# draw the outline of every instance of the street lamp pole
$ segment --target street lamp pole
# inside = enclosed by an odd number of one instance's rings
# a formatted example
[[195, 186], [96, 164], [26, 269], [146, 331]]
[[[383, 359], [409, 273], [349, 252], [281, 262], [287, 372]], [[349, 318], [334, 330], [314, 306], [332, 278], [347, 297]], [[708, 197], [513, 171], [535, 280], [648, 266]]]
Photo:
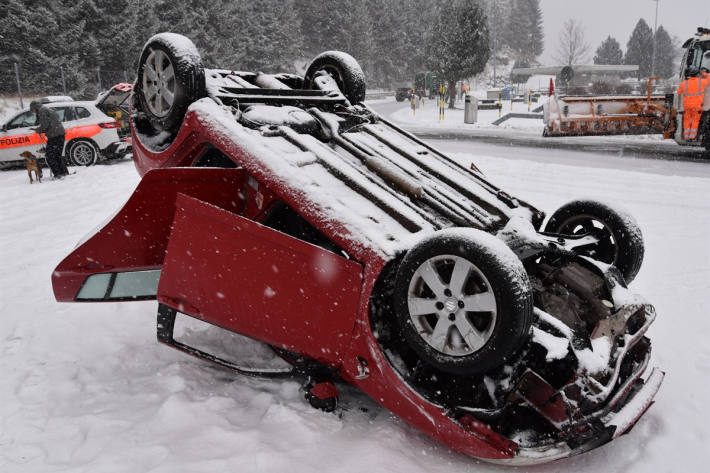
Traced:
[[657, 41], [656, 35], [657, 31], [657, 26], [658, 8], [659, 0], [651, 0], [656, 3], [655, 12], [654, 28], [653, 41], [652, 65], [651, 76], [655, 76], [656, 57], [657, 47], [656, 45]]
[[496, 60], [497, 53], [497, 31], [496, 24], [498, 17], [497, 5], [496, 0], [494, 0], [493, 5], [493, 15], [494, 19], [493, 20], [493, 88], [495, 88], [497, 80], [496, 75], [497, 58]]

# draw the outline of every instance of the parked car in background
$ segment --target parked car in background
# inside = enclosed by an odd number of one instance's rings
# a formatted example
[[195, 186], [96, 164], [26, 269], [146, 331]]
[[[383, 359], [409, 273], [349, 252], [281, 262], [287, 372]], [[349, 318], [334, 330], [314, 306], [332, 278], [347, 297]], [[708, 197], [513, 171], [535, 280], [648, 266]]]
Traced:
[[[121, 158], [131, 151], [129, 131], [126, 121], [127, 111], [124, 104], [131, 91], [131, 84], [118, 84], [94, 101], [73, 101], [71, 97], [63, 96], [43, 97], [40, 101], [56, 111], [66, 131], [63, 155], [71, 164], [88, 166], [96, 163], [100, 158], [109, 159]], [[0, 166], [11, 165], [22, 161], [20, 154], [25, 150], [36, 154], [45, 144], [46, 140], [31, 129], [37, 125], [37, 116], [28, 109], [24, 109], [5, 122], [0, 129]]]
[[118, 130], [119, 137], [123, 138], [130, 137], [130, 129], [128, 120], [129, 112], [129, 98], [133, 89], [133, 84], [127, 83], [121, 83], [114, 86], [110, 89], [100, 94], [97, 100], [97, 107], [104, 113], [118, 121], [120, 125]]
[[397, 89], [394, 95], [395, 95], [395, 99], [399, 102], [401, 102], [405, 100], [410, 100], [411, 96], [412, 89], [408, 87], [402, 87]]

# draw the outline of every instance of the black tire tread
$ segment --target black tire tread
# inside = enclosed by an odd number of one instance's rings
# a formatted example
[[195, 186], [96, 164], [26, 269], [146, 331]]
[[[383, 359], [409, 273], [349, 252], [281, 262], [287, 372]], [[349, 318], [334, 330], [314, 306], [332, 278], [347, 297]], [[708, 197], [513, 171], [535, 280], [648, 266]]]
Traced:
[[[424, 361], [438, 369], [455, 375], [473, 375], [485, 373], [505, 363], [526, 341], [533, 319], [533, 301], [531, 285], [522, 263], [504, 243], [493, 236], [478, 230], [468, 228], [443, 230], [420, 242], [405, 255], [398, 269], [394, 287], [394, 305], [401, 333], [407, 343]], [[496, 326], [487, 344], [474, 353], [460, 357], [444, 355], [429, 347], [416, 331], [409, 317], [407, 301], [409, 283], [416, 269], [427, 259], [440, 254], [449, 254], [466, 257], [480, 269], [492, 285], [498, 308]]]
[[[91, 140], [78, 138], [71, 141], [68, 146], [67, 150], [67, 154], [68, 160], [71, 164], [78, 166], [85, 166], [87, 167], [93, 165], [98, 161], [99, 155], [99, 150], [97, 145]], [[72, 153], [74, 146], [80, 142], [85, 142], [92, 146], [94, 150], [94, 158], [91, 163], [85, 164], [80, 164], [73, 158]]]
[[644, 255], [644, 242], [642, 233], [635, 219], [627, 212], [602, 202], [591, 200], [575, 200], [564, 205], [552, 214], [545, 226], [545, 232], [558, 233], [564, 222], [576, 215], [591, 215], [599, 219], [609, 226], [618, 246], [618, 252], [617, 261], [612, 262], [622, 274], [627, 283], [633, 281], [641, 267]]
[[[176, 133], [182, 122], [188, 106], [195, 101], [206, 96], [204, 68], [198, 51], [187, 38], [171, 33], [161, 33], [154, 36], [146, 43], [141, 54], [133, 96], [138, 98], [137, 103], [142, 111], [147, 117], [152, 129], [152, 134], [167, 131], [171, 133]], [[178, 86], [175, 93], [175, 101], [172, 109], [164, 118], [151, 115], [142, 92], [142, 81], [144, 64], [151, 50], [156, 48], [161, 49], [169, 55], [173, 65]], [[175, 41], [179, 37], [185, 40], [179, 47]]]
[[310, 64], [304, 76], [304, 88], [309, 89], [313, 89], [315, 74], [324, 67], [329, 66], [338, 70], [343, 81], [342, 94], [353, 104], [359, 103], [365, 100], [366, 87], [366, 83], [364, 74], [357, 61], [348, 54], [340, 51], [327, 51], [316, 56]]

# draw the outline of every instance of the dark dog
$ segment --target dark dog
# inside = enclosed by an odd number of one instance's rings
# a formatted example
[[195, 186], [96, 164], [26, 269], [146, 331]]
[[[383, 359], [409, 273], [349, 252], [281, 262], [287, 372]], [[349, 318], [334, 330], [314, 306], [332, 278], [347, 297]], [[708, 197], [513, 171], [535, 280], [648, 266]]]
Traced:
[[31, 185], [33, 183], [33, 179], [32, 172], [34, 171], [37, 181], [41, 183], [42, 174], [37, 158], [29, 151], [25, 151], [19, 155], [24, 159], [25, 163], [28, 173]]

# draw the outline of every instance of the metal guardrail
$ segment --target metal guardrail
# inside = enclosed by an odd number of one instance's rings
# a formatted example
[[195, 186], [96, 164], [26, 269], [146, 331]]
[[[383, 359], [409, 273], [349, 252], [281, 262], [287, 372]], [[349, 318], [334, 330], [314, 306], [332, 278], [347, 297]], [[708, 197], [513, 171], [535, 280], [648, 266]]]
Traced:
[[373, 93], [366, 92], [365, 97], [366, 100], [380, 99], [385, 98], [389, 98], [394, 96], [394, 92], [392, 91], [384, 91], [380, 92], [371, 92]]
[[491, 123], [494, 125], [499, 125], [507, 120], [512, 118], [535, 119], [542, 119], [544, 114], [526, 113], [509, 113]]

